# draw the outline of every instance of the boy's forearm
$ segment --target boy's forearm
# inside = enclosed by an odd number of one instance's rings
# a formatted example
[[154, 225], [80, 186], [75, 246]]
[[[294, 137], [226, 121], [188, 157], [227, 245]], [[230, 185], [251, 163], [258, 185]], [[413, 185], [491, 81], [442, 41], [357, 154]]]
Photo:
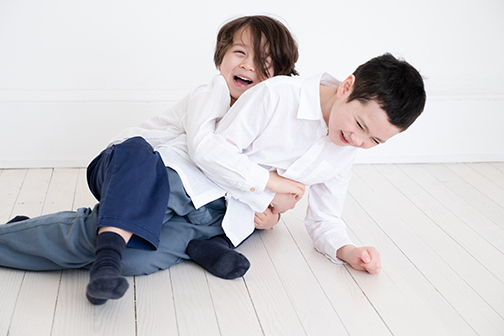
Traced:
[[[265, 191], [269, 178], [269, 171], [251, 160], [248, 156], [242, 153], [243, 149], [247, 145], [238, 146], [234, 140], [219, 134], [210, 133], [201, 140], [202, 141], [189, 152], [194, 163], [205, 173], [205, 175], [236, 198], [239, 198], [246, 193], [250, 193], [259, 194]], [[237, 132], [243, 137], [244, 132]], [[267, 203], [264, 208], [262, 211], [267, 207]], [[240, 137], [240, 135], [235, 136]]]

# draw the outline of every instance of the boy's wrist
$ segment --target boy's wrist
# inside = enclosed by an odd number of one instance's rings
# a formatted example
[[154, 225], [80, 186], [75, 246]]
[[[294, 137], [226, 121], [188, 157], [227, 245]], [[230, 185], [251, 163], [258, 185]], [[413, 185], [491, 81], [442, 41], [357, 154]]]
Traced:
[[349, 255], [356, 247], [353, 245], [345, 245], [341, 247], [336, 251], [336, 257], [342, 260], [347, 262], [349, 259]]

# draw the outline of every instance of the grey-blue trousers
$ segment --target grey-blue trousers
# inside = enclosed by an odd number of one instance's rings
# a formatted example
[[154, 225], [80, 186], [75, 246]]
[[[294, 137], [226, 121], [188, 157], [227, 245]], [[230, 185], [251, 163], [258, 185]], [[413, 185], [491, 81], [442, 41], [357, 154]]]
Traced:
[[[97, 223], [99, 211], [99, 203], [93, 209], [87, 208], [81, 208], [76, 211], [67, 211], [38, 217], [15, 223], [0, 225], [0, 266], [29, 270], [51, 270], [75, 268], [89, 268], [94, 260], [95, 256], [95, 243]], [[226, 207], [224, 198], [212, 202], [201, 208], [195, 209], [190, 199], [186, 194], [179, 177], [168, 167], [169, 172], [170, 194], [168, 205], [164, 218], [160, 236], [160, 242], [157, 250], [146, 250], [128, 247], [124, 251], [122, 262], [122, 274], [126, 276], [149, 274], [159, 270], [166, 269], [184, 260], [189, 258], [185, 252], [188, 242], [193, 239], [206, 239], [224, 233], [221, 226]]]

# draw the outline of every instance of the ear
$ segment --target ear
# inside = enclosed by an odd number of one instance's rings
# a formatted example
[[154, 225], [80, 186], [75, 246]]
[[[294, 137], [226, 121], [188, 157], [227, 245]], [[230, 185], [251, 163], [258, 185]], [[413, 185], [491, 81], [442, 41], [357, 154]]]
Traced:
[[355, 77], [354, 75], [350, 75], [342, 82], [338, 88], [337, 92], [338, 98], [340, 98], [347, 93], [352, 89], [355, 82]]

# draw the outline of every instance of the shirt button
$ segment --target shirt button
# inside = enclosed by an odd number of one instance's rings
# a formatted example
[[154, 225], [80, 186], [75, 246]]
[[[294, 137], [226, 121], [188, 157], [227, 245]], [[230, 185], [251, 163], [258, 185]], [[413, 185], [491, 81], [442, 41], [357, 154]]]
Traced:
[[250, 188], [251, 193], [252, 192], [255, 192], [255, 188], [251, 187], [253, 188]]

